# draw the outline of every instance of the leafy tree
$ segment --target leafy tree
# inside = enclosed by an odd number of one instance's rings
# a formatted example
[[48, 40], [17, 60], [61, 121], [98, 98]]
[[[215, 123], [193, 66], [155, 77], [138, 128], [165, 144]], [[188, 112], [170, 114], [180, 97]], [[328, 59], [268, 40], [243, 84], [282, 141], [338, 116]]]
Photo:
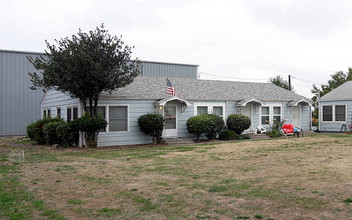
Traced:
[[319, 88], [314, 84], [313, 83], [313, 88], [311, 91], [314, 95], [312, 99], [313, 103], [314, 110], [312, 114], [312, 116], [315, 120], [319, 117], [318, 108], [318, 102], [317, 104], [318, 99], [341, 85], [347, 81], [348, 81], [352, 80], [352, 69], [350, 68], [349, 67], [348, 72], [339, 71], [334, 74], [330, 75], [332, 79], [328, 80], [328, 83], [326, 84], [321, 85], [321, 88]]
[[46, 42], [47, 48], [45, 55], [34, 58], [28, 57], [29, 61], [33, 64], [36, 69], [42, 72], [42, 74], [35, 72], [29, 73], [33, 84], [32, 89], [42, 88], [46, 90], [52, 89], [63, 92], [67, 92], [74, 98], [78, 98], [82, 101], [85, 111], [92, 116], [97, 116], [97, 105], [100, 94], [104, 92], [111, 92], [118, 88], [123, 87], [131, 83], [136, 76], [140, 73], [138, 60], [131, 60], [131, 51], [132, 47], [125, 45], [121, 38], [115, 36], [111, 36], [102, 24], [94, 30], [87, 33], [82, 32], [81, 30], [70, 38], [66, 37], [59, 40], [55, 40], [56, 45]]
[[293, 91], [293, 87], [291, 86], [290, 90], [289, 88], [289, 84], [288, 81], [283, 79], [280, 75], [276, 75], [278, 76], [272, 77], [269, 79], [269, 83], [271, 83], [275, 85], [290, 91]]

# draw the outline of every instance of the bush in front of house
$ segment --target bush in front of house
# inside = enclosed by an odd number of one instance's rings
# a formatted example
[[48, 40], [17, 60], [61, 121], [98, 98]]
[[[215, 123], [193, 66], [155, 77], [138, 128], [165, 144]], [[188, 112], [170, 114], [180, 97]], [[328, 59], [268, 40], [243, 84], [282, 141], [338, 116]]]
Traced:
[[140, 116], [138, 119], [138, 124], [142, 132], [152, 136], [153, 144], [157, 143], [161, 141], [162, 131], [163, 131], [164, 119], [162, 115], [160, 114], [156, 114], [151, 113]]
[[83, 116], [75, 120], [77, 124], [78, 130], [84, 132], [85, 136], [87, 147], [92, 148], [97, 147], [97, 141], [98, 135], [100, 130], [105, 128], [107, 125], [107, 121], [101, 117], [97, 116], [93, 116], [93, 117], [88, 114], [84, 114]]
[[207, 135], [206, 135], [209, 140], [215, 139], [220, 132], [224, 129], [225, 125], [223, 118], [214, 114], [209, 114], [209, 120], [213, 121], [210, 124], [210, 131], [208, 131]]
[[79, 133], [78, 126], [76, 120], [70, 122], [69, 123], [63, 122], [57, 125], [56, 130], [56, 134], [61, 143], [60, 144], [65, 147], [73, 146], [77, 146], [78, 145], [79, 137]]
[[51, 122], [62, 122], [64, 121], [60, 118], [58, 118], [44, 117], [44, 118], [37, 121], [27, 126], [27, 134], [30, 139], [35, 141], [39, 144], [46, 144], [46, 139], [43, 130], [44, 125]]
[[46, 140], [46, 143], [51, 145], [56, 144], [61, 144], [61, 139], [58, 137], [57, 132], [57, 126], [61, 124], [66, 122], [61, 122], [53, 121], [55, 122], [50, 122], [43, 125], [43, 130], [44, 136]]
[[284, 123], [284, 121], [274, 121], [273, 126], [272, 124], [272, 129], [271, 131], [267, 131], [266, 134], [268, 136], [272, 138], [275, 137], [279, 137], [283, 135], [283, 133], [281, 131], [282, 127]]
[[194, 116], [188, 119], [186, 125], [189, 133], [196, 135], [197, 139], [195, 140], [198, 141], [200, 136], [205, 133], [208, 134], [206, 133], [212, 132], [215, 126], [215, 123], [211, 116], [208, 114], [201, 114], [203, 115]]
[[237, 135], [241, 135], [243, 132], [244, 131], [250, 127], [251, 123], [251, 121], [249, 117], [241, 114], [232, 114], [230, 115], [229, 115], [226, 121], [227, 127], [230, 130], [234, 131]]
[[224, 140], [235, 140], [237, 136], [235, 132], [231, 130], [224, 130], [222, 131], [221, 131], [219, 135], [219, 139]]

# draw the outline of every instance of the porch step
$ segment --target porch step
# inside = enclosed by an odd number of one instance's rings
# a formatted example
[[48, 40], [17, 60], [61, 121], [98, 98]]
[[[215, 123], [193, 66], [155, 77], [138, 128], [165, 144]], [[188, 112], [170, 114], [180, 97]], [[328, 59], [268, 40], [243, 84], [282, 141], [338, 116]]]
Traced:
[[165, 139], [165, 140], [168, 145], [186, 145], [193, 144], [195, 143], [192, 138], [169, 138]]

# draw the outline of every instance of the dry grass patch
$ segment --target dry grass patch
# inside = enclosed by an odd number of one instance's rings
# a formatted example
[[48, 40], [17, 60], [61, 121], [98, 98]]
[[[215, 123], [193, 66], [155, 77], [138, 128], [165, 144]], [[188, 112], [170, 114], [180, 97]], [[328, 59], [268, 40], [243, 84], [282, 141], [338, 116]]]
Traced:
[[199, 219], [330, 219], [348, 219], [352, 214], [352, 206], [348, 201], [352, 196], [351, 189], [352, 171], [352, 137], [340, 135], [318, 135], [312, 137], [240, 142], [205, 145], [181, 146], [163, 146], [152, 148], [124, 149], [84, 152], [46, 151], [41, 148], [27, 152], [29, 160], [21, 166], [21, 180], [30, 191], [68, 219], [178, 219], [182, 218]]

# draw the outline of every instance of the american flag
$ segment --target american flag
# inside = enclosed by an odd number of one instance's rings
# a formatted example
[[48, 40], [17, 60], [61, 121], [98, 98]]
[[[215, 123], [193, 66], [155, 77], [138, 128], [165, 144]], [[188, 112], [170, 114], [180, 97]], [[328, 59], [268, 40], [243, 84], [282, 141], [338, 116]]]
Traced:
[[169, 80], [168, 78], [167, 81], [167, 86], [166, 93], [168, 94], [179, 98], [179, 97], [178, 93], [177, 95], [175, 89]]

